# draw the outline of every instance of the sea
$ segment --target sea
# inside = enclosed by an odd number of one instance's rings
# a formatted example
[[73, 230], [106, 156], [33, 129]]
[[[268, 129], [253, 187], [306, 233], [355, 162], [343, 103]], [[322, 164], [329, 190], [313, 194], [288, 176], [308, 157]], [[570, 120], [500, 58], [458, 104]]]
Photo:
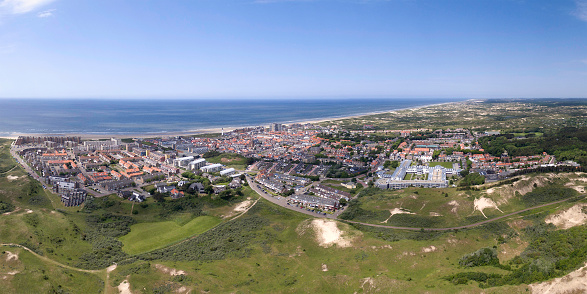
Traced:
[[19, 99], [0, 99], [0, 136], [11, 136], [17, 134], [93, 134], [97, 135], [110, 134], [116, 135], [131, 134], [155, 134], [196, 132], [219, 128], [235, 128], [255, 126], [266, 126], [272, 123], [292, 123], [323, 119], [329, 119], [410, 108], [436, 104], [464, 101], [456, 98], [402, 99], [397, 98], [391, 99], [350, 98], [348, 99], [194, 99]]

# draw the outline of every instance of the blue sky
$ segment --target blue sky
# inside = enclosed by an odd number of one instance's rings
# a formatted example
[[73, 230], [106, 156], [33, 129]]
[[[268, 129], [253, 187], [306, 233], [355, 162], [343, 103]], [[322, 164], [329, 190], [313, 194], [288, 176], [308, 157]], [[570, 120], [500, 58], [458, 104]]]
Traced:
[[0, 0], [0, 97], [29, 98], [273, 98], [387, 97], [391, 98], [446, 97], [478, 98], [499, 97], [587, 97], [587, 0], [322, 0], [193, 0], [189, 1], [157, 0]]

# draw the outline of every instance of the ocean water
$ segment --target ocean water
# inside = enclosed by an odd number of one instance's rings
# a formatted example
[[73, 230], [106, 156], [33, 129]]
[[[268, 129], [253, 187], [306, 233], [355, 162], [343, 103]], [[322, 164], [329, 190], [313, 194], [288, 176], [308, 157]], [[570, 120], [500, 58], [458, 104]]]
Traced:
[[131, 100], [65, 99], [0, 99], [0, 135], [25, 134], [128, 134], [182, 132], [195, 132], [206, 129], [225, 127], [265, 126], [271, 123], [289, 123], [328, 118], [333, 118], [402, 109], [441, 103], [461, 101], [464, 99], [331, 99], [269, 100], [141, 100], [135, 99]]

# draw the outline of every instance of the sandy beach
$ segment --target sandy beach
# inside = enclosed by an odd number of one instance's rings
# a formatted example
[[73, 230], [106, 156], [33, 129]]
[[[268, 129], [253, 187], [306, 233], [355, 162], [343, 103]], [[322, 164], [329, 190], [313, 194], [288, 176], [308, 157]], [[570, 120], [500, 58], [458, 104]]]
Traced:
[[[255, 127], [259, 125], [251, 126], [230, 127], [218, 128], [209, 128], [189, 131], [175, 132], [143, 133], [126, 133], [122, 134], [92, 133], [15, 133], [8, 135], [0, 135], [0, 138], [11, 139], [16, 139], [20, 136], [69, 136], [80, 137], [86, 140], [93, 140], [113, 138], [119, 139], [128, 138], [145, 138], [164, 137], [191, 136], [201, 134], [221, 133], [222, 131], [227, 132], [240, 128]], [[414, 111], [423, 108], [436, 107], [449, 104], [462, 103], [469, 101], [470, 100], [464, 100], [466, 101], [441, 103], [407, 108], [384, 111], [364, 113], [349, 116], [339, 117], [334, 117], [309, 120], [280, 122], [284, 124], [313, 124], [331, 121], [347, 119], [351, 119], [380, 114], [391, 113], [401, 111], [410, 110]]]

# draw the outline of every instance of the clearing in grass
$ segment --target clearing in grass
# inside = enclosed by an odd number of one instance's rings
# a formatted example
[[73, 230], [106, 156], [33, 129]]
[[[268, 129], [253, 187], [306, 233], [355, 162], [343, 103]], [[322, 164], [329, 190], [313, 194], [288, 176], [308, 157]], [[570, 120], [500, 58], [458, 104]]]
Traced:
[[199, 216], [182, 226], [173, 221], [169, 221], [152, 223], [140, 223], [131, 226], [131, 232], [119, 239], [124, 245], [122, 250], [129, 254], [138, 254], [161, 248], [187, 238], [194, 235], [200, 234], [212, 228], [221, 222], [219, 218], [208, 216]]

